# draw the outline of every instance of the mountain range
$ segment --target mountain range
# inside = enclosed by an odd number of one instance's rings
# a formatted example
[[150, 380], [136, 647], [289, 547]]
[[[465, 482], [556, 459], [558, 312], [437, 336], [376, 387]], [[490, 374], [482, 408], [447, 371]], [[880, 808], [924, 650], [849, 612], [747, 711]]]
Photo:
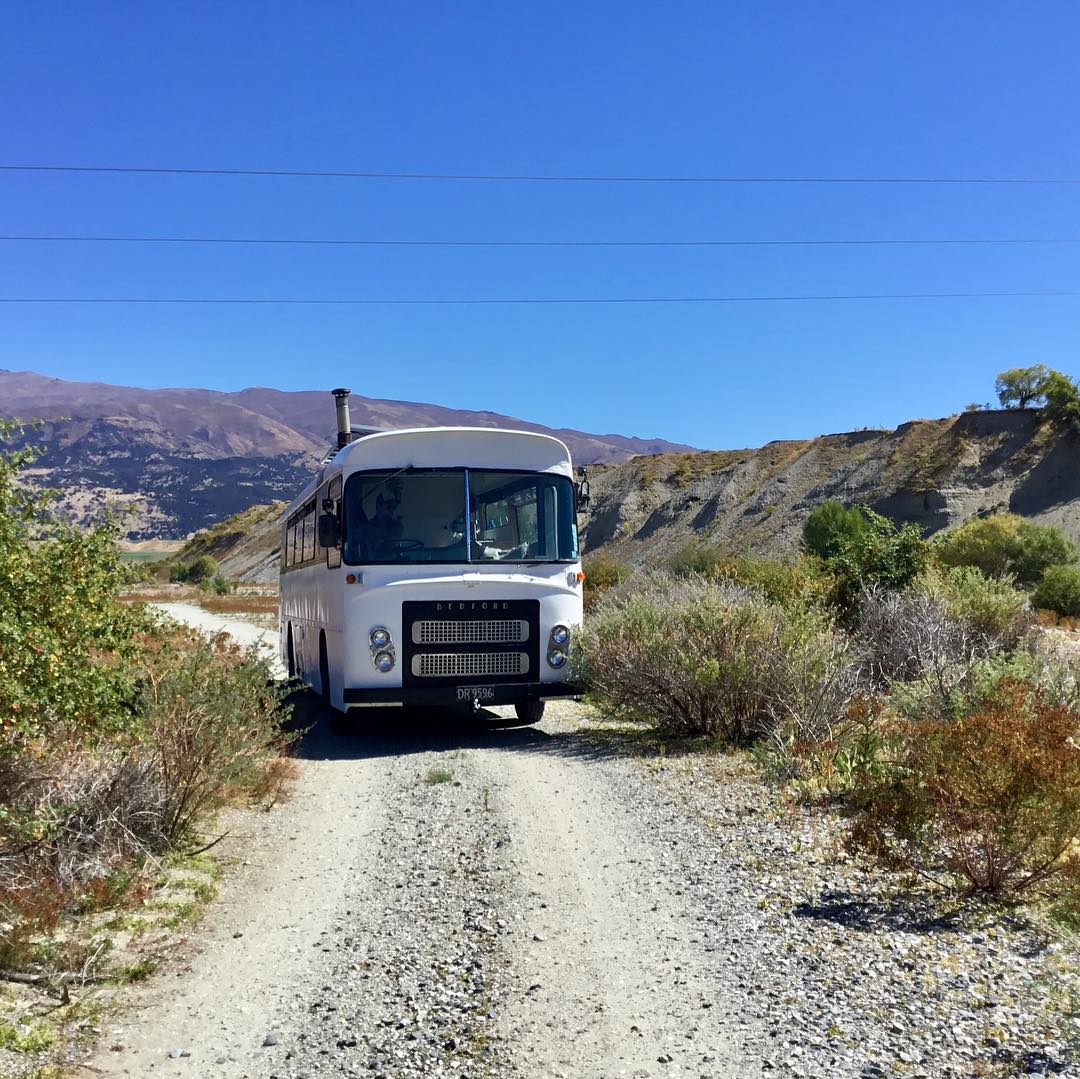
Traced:
[[[291, 498], [323, 456], [333, 440], [335, 427], [333, 400], [326, 391], [283, 391], [259, 386], [229, 393], [195, 388], [146, 389], [62, 380], [33, 372], [0, 370], [0, 416], [39, 422], [20, 439], [44, 448], [28, 475], [32, 480], [61, 490], [61, 509], [76, 520], [88, 519], [107, 504], [127, 506], [132, 539], [180, 537], [257, 503]], [[353, 423], [384, 427], [475, 426], [532, 430], [556, 435], [566, 443], [577, 463], [616, 463], [640, 455], [690, 451], [691, 447], [661, 440], [551, 428], [494, 412], [461, 410], [417, 402], [385, 400], [353, 395], [350, 402]]]

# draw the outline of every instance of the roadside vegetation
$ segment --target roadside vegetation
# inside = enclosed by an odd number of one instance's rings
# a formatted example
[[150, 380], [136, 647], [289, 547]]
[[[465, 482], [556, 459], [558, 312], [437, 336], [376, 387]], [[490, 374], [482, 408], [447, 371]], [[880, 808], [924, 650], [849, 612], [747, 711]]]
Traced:
[[[797, 557], [778, 561], [698, 541], [678, 552], [664, 569], [634, 572], [607, 559], [593, 583], [591, 612], [575, 658], [597, 704], [608, 715], [660, 728], [668, 737], [697, 738], [750, 750], [767, 775], [804, 800], [834, 804], [850, 817], [849, 847], [958, 895], [1046, 903], [1065, 920], [1080, 920], [1080, 653], [1070, 634], [1044, 627], [1080, 614], [1078, 550], [1060, 531], [1006, 513], [975, 520], [928, 542], [913, 525], [899, 526], [864, 507], [828, 502], [810, 511]], [[1067, 422], [1070, 381], [1047, 370], [1022, 369], [1000, 375], [997, 388], [1004, 406], [1048, 408], [1050, 422]]]
[[[289, 770], [281, 755], [290, 739], [282, 732], [283, 704], [265, 661], [222, 638], [209, 638], [161, 621], [143, 604], [121, 603], [118, 596], [131, 578], [117, 544], [119, 523], [108, 519], [90, 530], [68, 525], [50, 513], [50, 495], [20, 484], [17, 473], [33, 459], [33, 451], [3, 449], [15, 426], [0, 422], [0, 980], [43, 986], [66, 1000], [69, 986], [136, 976], [111, 962], [109, 934], [84, 933], [85, 918], [145, 902], [174, 866], [209, 842], [205, 833], [218, 809], [235, 800], [272, 798]], [[21, 1028], [3, 1043], [16, 1050], [37, 1036]]]
[[171, 565], [168, 580], [173, 583], [190, 583], [196, 585], [201, 591], [218, 596], [226, 595], [236, 590], [236, 582], [228, 579], [221, 573], [218, 561], [211, 555], [203, 553], [190, 562], [177, 561]]

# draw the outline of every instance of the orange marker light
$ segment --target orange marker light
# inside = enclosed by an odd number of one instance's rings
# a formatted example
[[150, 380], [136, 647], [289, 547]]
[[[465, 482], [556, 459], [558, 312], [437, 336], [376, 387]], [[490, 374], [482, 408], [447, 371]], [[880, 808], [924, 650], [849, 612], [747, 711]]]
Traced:
[[579, 582], [584, 582], [586, 579], [586, 574], [579, 571], [576, 576]]
[[347, 584], [354, 584], [356, 581], [356, 576], [350, 573], [346, 575], [345, 580]]

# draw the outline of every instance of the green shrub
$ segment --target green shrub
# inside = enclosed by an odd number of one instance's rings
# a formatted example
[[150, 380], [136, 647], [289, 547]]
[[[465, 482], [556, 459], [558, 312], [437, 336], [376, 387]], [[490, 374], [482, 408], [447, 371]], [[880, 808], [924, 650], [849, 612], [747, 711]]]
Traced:
[[710, 574], [713, 579], [724, 580], [758, 590], [771, 602], [785, 607], [810, 606], [821, 604], [828, 596], [834, 583], [819, 560], [804, 558], [788, 561], [743, 553], [725, 562], [718, 563]]
[[690, 541], [678, 550], [668, 560], [667, 568], [674, 575], [681, 578], [696, 575], [712, 576], [722, 567], [732, 561], [735, 557], [730, 547], [724, 544], [716, 544], [700, 539]]
[[769, 663], [764, 672], [766, 721], [763, 726], [761, 755], [774, 778], [799, 781], [805, 789], [835, 790], [848, 783], [856, 761], [863, 759], [870, 747], [867, 720], [870, 714], [859, 646], [850, 636], [837, 629], [822, 609], [813, 606], [784, 612], [778, 650], [761, 658]]
[[725, 581], [759, 591], [770, 601], [784, 606], [820, 602], [828, 595], [832, 583], [820, 560], [804, 558], [784, 560], [735, 551], [730, 546], [699, 541], [692, 541], [680, 549], [668, 560], [668, 569], [675, 577], [703, 576], [716, 582]]
[[1080, 568], [1072, 565], [1051, 565], [1045, 569], [1039, 582], [1032, 594], [1031, 601], [1036, 608], [1054, 611], [1058, 614], [1073, 617], [1080, 616]]
[[868, 777], [856, 792], [863, 811], [851, 832], [851, 845], [877, 856], [887, 865], [912, 871], [968, 894], [1042, 893], [1080, 895], [1080, 853], [1075, 846], [1080, 830], [1080, 757], [1075, 740], [1080, 724], [1080, 713], [1047, 704], [1040, 694], [1021, 682], [1001, 680], [971, 711], [951, 722], [931, 720], [901, 724], [892, 729], [889, 755], [894, 765], [885, 776]]
[[[131, 666], [151, 621], [143, 611], [118, 603], [117, 592], [126, 580], [126, 569], [116, 545], [118, 524], [111, 520], [94, 529], [81, 530], [56, 519], [49, 510], [49, 496], [18, 482], [18, 471], [34, 458], [34, 450], [0, 451], [0, 757], [19, 753], [31, 742], [44, 736], [53, 742], [94, 739], [132, 727], [136, 720], [132, 705], [136, 687]], [[0, 420], [0, 444], [11, 439], [18, 428]]]
[[915, 524], [897, 527], [891, 520], [863, 506], [859, 512], [865, 517], [866, 527], [840, 539], [838, 553], [826, 559], [825, 564], [832, 577], [830, 599], [844, 619], [850, 621], [856, 617], [868, 592], [879, 588], [887, 591], [904, 590], [923, 573], [929, 562], [929, 547]]
[[203, 578], [199, 583], [199, 588], [204, 591], [217, 595], [228, 595], [235, 591], [237, 586], [235, 581], [231, 581], [218, 572], [215, 576]]
[[[115, 522], [82, 531], [51, 516], [47, 496], [17, 482], [17, 471], [34, 456], [25, 450], [0, 452], [0, 967], [36, 963], [64, 911], [94, 909], [119, 899], [141, 859], [191, 840], [199, 821], [235, 795], [269, 791], [284, 778], [279, 700], [267, 663], [220, 640], [210, 641], [191, 631], [168, 631], [141, 606], [120, 604], [116, 596], [127, 577], [117, 546]], [[67, 947], [61, 940], [48, 961], [70, 970], [87, 969], [91, 961], [84, 941]], [[0, 421], [0, 438], [9, 438], [14, 426]]]
[[208, 554], [203, 554], [190, 563], [177, 563], [170, 568], [170, 581], [182, 583], [198, 583], [211, 578], [219, 574], [219, 564], [213, 556]]
[[588, 624], [579, 647], [577, 661], [594, 700], [611, 714], [660, 726], [677, 735], [705, 735], [742, 743], [752, 738], [769, 738], [778, 770], [795, 772], [795, 759], [807, 745], [830, 741], [850, 704], [860, 693], [859, 665], [850, 641], [835, 629], [825, 613], [813, 608], [785, 611], [755, 591], [725, 582], [696, 577], [680, 580], [662, 576], [649, 581], [634, 593], [602, 602]]
[[1047, 419], [1057, 427], [1073, 434], [1080, 433], [1080, 390], [1074, 380], [1060, 372], [1050, 371], [1043, 384], [1042, 391], [1046, 401], [1044, 412]]
[[608, 552], [601, 550], [585, 559], [582, 567], [585, 574], [583, 597], [586, 608], [591, 608], [609, 589], [617, 587], [628, 579], [632, 572], [630, 567], [612, 557]]
[[272, 680], [267, 662], [254, 650], [243, 650], [223, 634], [213, 638], [182, 630], [164, 644], [147, 669], [142, 707], [148, 732], [147, 744], [164, 793], [160, 826], [164, 850], [189, 839], [198, 821], [221, 805], [231, 794], [260, 785], [263, 774], [291, 739], [282, 733], [282, 689]]
[[1041, 526], [1010, 512], [971, 520], [936, 541], [934, 547], [940, 561], [946, 566], [974, 566], [990, 577], [1001, 578], [1011, 574], [1022, 586], [1031, 587], [1037, 583], [1048, 566], [1074, 563], [1077, 558], [1077, 550], [1074, 544], [1057, 529], [1051, 526]]
[[698, 577], [680, 581], [662, 575], [644, 583], [635, 592], [600, 602], [578, 644], [576, 662], [595, 702], [611, 715], [661, 726], [677, 735], [703, 734], [740, 742], [761, 731], [766, 721], [764, 698], [770, 661], [779, 646], [780, 626], [777, 612], [751, 591], [727, 585], [716, 585]]
[[917, 583], [919, 589], [939, 599], [950, 616], [968, 623], [986, 642], [1001, 648], [1012, 649], [1033, 623], [1031, 604], [1025, 594], [1015, 588], [1010, 577], [998, 579], [987, 576], [976, 567], [964, 565], [927, 571]]
[[1078, 553], [1076, 545], [1058, 529], [1051, 526], [1043, 526], [1024, 520], [1018, 531], [1019, 544], [1011, 568], [1020, 584], [1031, 588], [1041, 580], [1046, 569], [1056, 566], [1073, 565], [1077, 562]]
[[1013, 514], [995, 514], [987, 517], [972, 519], [957, 528], [938, 537], [934, 543], [935, 552], [943, 566], [970, 566], [979, 569], [985, 576], [999, 578], [1011, 572], [1013, 556], [1018, 543], [1017, 534], [1022, 518]]
[[859, 507], [845, 507], [839, 501], [831, 500], [812, 508], [804, 524], [802, 542], [804, 550], [826, 560], [837, 557], [850, 545], [866, 532], [870, 525], [869, 519]]

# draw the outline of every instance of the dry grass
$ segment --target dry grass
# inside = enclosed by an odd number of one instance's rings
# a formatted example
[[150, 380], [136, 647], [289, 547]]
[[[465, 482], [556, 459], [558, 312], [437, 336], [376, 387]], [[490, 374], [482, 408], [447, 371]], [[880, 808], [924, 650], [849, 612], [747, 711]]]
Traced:
[[959, 456], [963, 435], [955, 432], [955, 416], [945, 420], [914, 420], [894, 448], [886, 467], [884, 479], [890, 485], [902, 485], [918, 490], [934, 485], [938, 477], [952, 467]]
[[1039, 609], [1035, 615], [1037, 623], [1044, 628], [1054, 628], [1074, 632], [1080, 628], [1080, 618], [1073, 616], [1060, 615], [1056, 612], [1045, 609]]
[[196, 605], [212, 613], [260, 616], [272, 615], [276, 618], [278, 611], [278, 596], [276, 590], [242, 591], [227, 595], [218, 595], [206, 592], [189, 585], [160, 585], [133, 588], [122, 595], [121, 600], [130, 603], [144, 602], [149, 603], [171, 602]]
[[278, 612], [278, 596], [274, 594], [239, 594], [220, 596], [199, 593], [195, 601], [206, 610], [216, 613], [227, 614], [231, 613], [244, 614], [270, 614], [276, 616]]

